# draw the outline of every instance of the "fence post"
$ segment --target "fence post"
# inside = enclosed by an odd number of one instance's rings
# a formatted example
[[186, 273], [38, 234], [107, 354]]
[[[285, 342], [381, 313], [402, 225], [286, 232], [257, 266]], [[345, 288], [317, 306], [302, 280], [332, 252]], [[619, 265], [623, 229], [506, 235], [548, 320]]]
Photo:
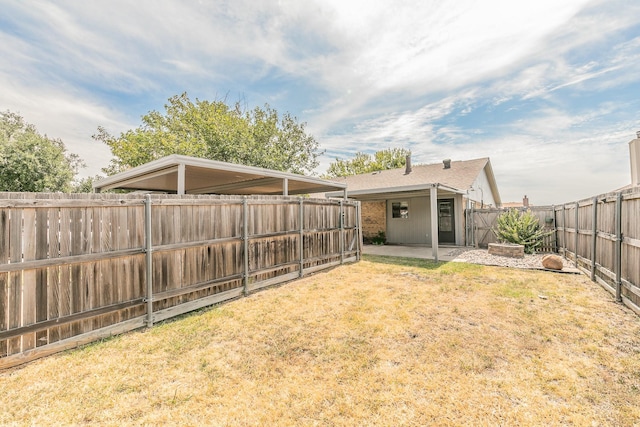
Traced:
[[299, 266], [299, 277], [303, 277], [304, 271], [304, 207], [303, 203], [304, 201], [303, 197], [299, 197], [299, 224], [300, 228], [299, 235], [299, 253], [300, 257]]
[[578, 268], [578, 248], [579, 232], [578, 234], [579, 226], [579, 202], [576, 202], [575, 225], [574, 249], [574, 259], [575, 267]]
[[591, 280], [594, 281], [596, 280], [596, 256], [597, 234], [597, 217], [598, 197], [596, 196], [593, 198], [592, 229], [593, 234], [592, 239], [592, 251]]
[[470, 222], [471, 224], [471, 228], [470, 232], [471, 236], [471, 243], [470, 247], [476, 247], [476, 237], [475, 216], [475, 203], [474, 201], [471, 205], [471, 214], [470, 212], [471, 218]]
[[621, 272], [622, 242], [623, 238], [622, 233], [622, 193], [618, 192], [616, 197], [615, 216], [615, 231], [616, 235], [615, 240], [615, 276], [616, 298], [616, 302], [622, 302], [621, 289]]
[[340, 203], [340, 263], [343, 264], [344, 262], [344, 208], [343, 201], [341, 198]]
[[465, 245], [467, 246], [469, 245], [470, 237], [470, 219], [469, 215], [470, 211], [469, 203], [467, 201], [467, 208], [466, 206], [464, 211], [465, 227]]
[[562, 244], [563, 252], [563, 256], [566, 261], [567, 257], [567, 236], [566, 215], [566, 206], [564, 203], [562, 207], [563, 230], [563, 239]]
[[243, 294], [246, 296], [248, 293], [249, 265], [249, 255], [248, 251], [249, 247], [248, 236], [248, 201], [246, 195], [243, 198], [243, 226], [242, 230], [243, 250]]
[[147, 286], [146, 295], [146, 306], [147, 316], [146, 323], [148, 327], [153, 327], [153, 263], [152, 230], [151, 217], [152, 219], [151, 210], [151, 196], [147, 194], [144, 201], [145, 209], [145, 250], [146, 272], [146, 282]]
[[552, 205], [552, 209], [553, 231], [553, 238], [551, 250], [553, 254], [558, 252], [558, 247], [557, 243], [558, 239], [558, 231], [557, 227], [558, 223], [557, 222], [555, 205]]
[[362, 257], [363, 245], [363, 238], [361, 218], [361, 201], [355, 201], [356, 205], [356, 224], [357, 228], [356, 230], [358, 243], [357, 256], [357, 260], [360, 261]]

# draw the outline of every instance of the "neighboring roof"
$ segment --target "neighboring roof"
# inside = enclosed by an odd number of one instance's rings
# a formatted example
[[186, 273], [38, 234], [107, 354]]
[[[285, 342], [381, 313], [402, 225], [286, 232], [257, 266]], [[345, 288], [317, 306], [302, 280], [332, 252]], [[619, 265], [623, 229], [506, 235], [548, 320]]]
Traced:
[[95, 182], [93, 186], [96, 192], [112, 189], [122, 189], [179, 193], [179, 186], [183, 186], [185, 194], [277, 195], [285, 193], [291, 195], [335, 191], [344, 191], [346, 184], [312, 177], [266, 169], [179, 155], [170, 155]]
[[442, 163], [423, 165], [414, 165], [411, 172], [407, 174], [405, 168], [394, 169], [334, 179], [335, 182], [346, 183], [349, 197], [361, 194], [388, 193], [415, 190], [429, 187], [436, 184], [443, 189], [459, 193], [466, 193], [484, 169], [495, 200], [498, 206], [501, 202], [492, 168], [489, 158], [484, 158], [462, 161], [451, 161], [450, 168], [445, 169]]

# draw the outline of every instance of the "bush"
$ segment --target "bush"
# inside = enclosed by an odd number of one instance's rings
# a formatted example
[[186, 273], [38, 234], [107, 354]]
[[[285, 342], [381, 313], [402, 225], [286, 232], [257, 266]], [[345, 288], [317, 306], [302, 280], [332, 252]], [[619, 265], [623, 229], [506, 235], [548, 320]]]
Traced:
[[371, 239], [372, 244], [378, 245], [382, 245], [386, 244], [386, 236], [384, 231], [379, 231], [377, 236], [376, 236], [372, 238]]
[[529, 210], [521, 212], [515, 209], [510, 209], [498, 217], [495, 228], [492, 230], [499, 240], [504, 243], [510, 243], [523, 245], [525, 253], [532, 254], [542, 245], [544, 237], [552, 234], [552, 231], [545, 231], [541, 228], [538, 218]]

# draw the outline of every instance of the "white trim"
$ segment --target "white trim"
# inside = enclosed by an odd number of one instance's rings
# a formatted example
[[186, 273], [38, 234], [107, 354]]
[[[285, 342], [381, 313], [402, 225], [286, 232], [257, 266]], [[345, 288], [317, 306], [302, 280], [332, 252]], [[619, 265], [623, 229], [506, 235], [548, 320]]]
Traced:
[[497, 183], [495, 177], [490, 160], [491, 159], [487, 159], [487, 163], [483, 169], [487, 178], [493, 197], [496, 207], [501, 207], [502, 203], [500, 195], [498, 190]]
[[[466, 194], [466, 190], [461, 190], [438, 183], [427, 183], [423, 184], [383, 188], [366, 189], [362, 190], [349, 191], [347, 187], [348, 197], [354, 197], [368, 195], [379, 194], [381, 195], [393, 193], [417, 191], [425, 190], [429, 190], [433, 187], [458, 194]], [[341, 197], [342, 195], [337, 192], [329, 192], [325, 194], [328, 197]]]

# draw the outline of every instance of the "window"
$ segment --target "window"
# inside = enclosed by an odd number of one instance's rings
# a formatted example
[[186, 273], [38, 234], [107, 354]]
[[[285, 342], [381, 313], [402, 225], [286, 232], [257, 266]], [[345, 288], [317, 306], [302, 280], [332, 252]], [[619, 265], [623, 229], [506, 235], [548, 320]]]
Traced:
[[408, 202], [392, 202], [392, 218], [401, 218], [405, 219], [409, 217], [409, 209]]

